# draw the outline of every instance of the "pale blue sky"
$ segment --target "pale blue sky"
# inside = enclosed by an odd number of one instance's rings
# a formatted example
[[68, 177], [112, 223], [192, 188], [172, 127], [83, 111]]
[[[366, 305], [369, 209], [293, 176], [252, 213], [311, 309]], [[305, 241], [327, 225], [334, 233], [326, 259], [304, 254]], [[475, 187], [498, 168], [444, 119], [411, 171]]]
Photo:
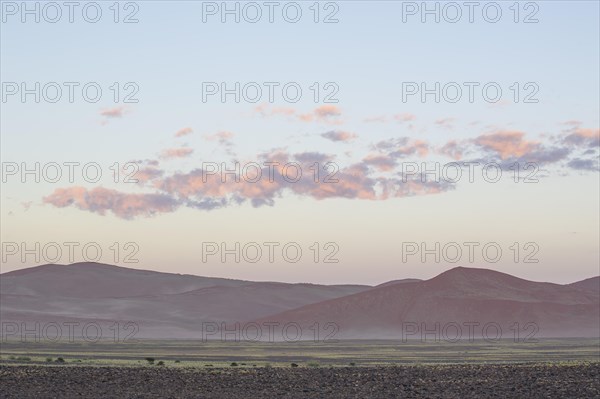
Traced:
[[[192, 157], [160, 162], [165, 173], [189, 172], [202, 161], [228, 162], [232, 157], [216, 142], [204, 138], [223, 130], [234, 133], [231, 147], [240, 160], [248, 160], [274, 148], [285, 148], [289, 153], [318, 152], [334, 155], [341, 167], [359, 162], [372, 152], [375, 142], [402, 137], [428, 142], [430, 149], [427, 159], [416, 157], [405, 161], [446, 160], [435, 150], [451, 140], [465, 142], [498, 131], [524, 132], [524, 140], [552, 147], [569, 132], [565, 121], [577, 121], [580, 129], [599, 129], [599, 3], [595, 1], [539, 1], [538, 24], [514, 23], [509, 8], [514, 2], [500, 2], [504, 15], [498, 24], [487, 23], [476, 13], [476, 23], [421, 23], [416, 16], [402, 24], [402, 1], [339, 1], [338, 24], [312, 23], [308, 2], [300, 2], [305, 13], [298, 24], [285, 23], [277, 13], [275, 23], [221, 23], [215, 16], [202, 24], [202, 2], [139, 1], [138, 24], [113, 24], [108, 2], [100, 2], [105, 13], [98, 24], [90, 24], [77, 17], [76, 23], [22, 23], [12, 15], [1, 26], [1, 82], [98, 82], [104, 90], [102, 101], [90, 105], [77, 96], [75, 103], [22, 103], [11, 98], [2, 104], [1, 153], [3, 162], [97, 161], [104, 166], [140, 159], [158, 159], [162, 150], [184, 146], [194, 149]], [[76, 184], [24, 183], [12, 180], [2, 185], [2, 241], [137, 241], [140, 246], [140, 264], [130, 266], [217, 276], [294, 281], [376, 283], [395, 278], [431, 276], [449, 265], [400, 264], [394, 237], [400, 230], [404, 241], [417, 241], [426, 237], [438, 242], [484, 240], [539, 242], [541, 264], [523, 266], [508, 262], [464, 266], [491, 267], [525, 277], [565, 282], [598, 274], [598, 172], [569, 169], [564, 165], [582, 152], [574, 150], [567, 159], [544, 166], [550, 176], [532, 187], [503, 184], [461, 184], [454, 190], [436, 195], [375, 201], [352, 199], [317, 199], [286, 194], [271, 207], [233, 206], [208, 212], [181, 207], [173, 213], [123, 220], [108, 212], [105, 216], [72, 207], [58, 208], [41, 200], [58, 188], [76, 186], [96, 187], [78, 180]], [[226, 264], [198, 265], [195, 227], [204, 232], [201, 240], [264, 241], [339, 242], [341, 264], [325, 268], [315, 264], [239, 266]], [[202, 82], [299, 82], [306, 92], [296, 105], [279, 101], [271, 106], [295, 109], [294, 116], [261, 117], [254, 109], [258, 104], [210, 101], [202, 103]], [[505, 90], [502, 102], [493, 106], [480, 99], [474, 103], [402, 102], [402, 82], [498, 82]], [[340, 126], [322, 121], [300, 122], [297, 115], [311, 113], [316, 107], [307, 88], [314, 82], [335, 82], [339, 87]], [[112, 103], [108, 88], [114, 82], [135, 82], [139, 87], [139, 104], [127, 104], [122, 118], [104, 118], [100, 112], [124, 105]], [[538, 104], [512, 103], [508, 88], [514, 82], [534, 82], [540, 87]], [[354, 133], [358, 137], [349, 143], [327, 141], [319, 135], [332, 129]], [[128, 192], [145, 192], [139, 188], [102, 181], [102, 186]], [[2, 265], [2, 272], [34, 264], [12, 260]], [[415, 120], [399, 124], [392, 117], [398, 114], [412, 114]], [[193, 134], [175, 139], [174, 133], [185, 127], [193, 128]], [[385, 116], [386, 123], [367, 123], [364, 119]], [[257, 231], [250, 223], [272, 227], [270, 231]], [[451, 129], [435, 122], [451, 118]], [[21, 203], [32, 201], [31, 209], [26, 210]], [[598, 148], [587, 158], [597, 159]]]

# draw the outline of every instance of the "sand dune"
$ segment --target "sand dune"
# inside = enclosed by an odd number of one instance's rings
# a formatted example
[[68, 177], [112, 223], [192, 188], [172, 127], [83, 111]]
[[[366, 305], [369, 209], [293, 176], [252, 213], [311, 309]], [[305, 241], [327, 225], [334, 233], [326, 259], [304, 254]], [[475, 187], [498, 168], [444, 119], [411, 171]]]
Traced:
[[109, 326], [116, 321], [122, 323], [133, 321], [141, 327], [137, 337], [196, 337], [201, 334], [202, 322], [236, 322], [250, 320], [292, 309], [308, 304], [356, 293], [372, 287], [353, 285], [340, 285], [290, 284], [271, 282], [256, 282], [154, 272], [94, 263], [79, 263], [71, 265], [46, 265], [2, 274], [0, 281], [0, 316], [3, 322], [8, 321], [44, 322], [97, 321], [102, 325]]
[[[137, 338], [199, 338], [206, 323], [223, 323], [227, 325], [275, 322], [281, 327], [291, 323], [303, 329], [302, 339], [314, 339], [314, 329], [319, 330], [319, 337], [340, 338], [403, 338], [420, 339], [424, 330], [436, 331], [440, 338], [457, 336], [456, 324], [462, 329], [461, 338], [482, 335], [484, 326], [491, 323], [501, 327], [501, 338], [526, 337], [598, 337], [600, 321], [600, 278], [597, 277], [566, 285], [528, 281], [506, 274], [485, 269], [455, 268], [428, 280], [407, 279], [391, 281], [378, 286], [294, 284], [270, 282], [257, 282], [154, 272], [94, 263], [81, 263], [70, 265], [46, 265], [2, 274], [0, 281], [0, 316], [3, 322], [31, 323], [96, 322], [103, 326], [132, 321], [139, 327]], [[496, 331], [493, 325], [486, 333], [494, 335]], [[467, 330], [469, 323], [474, 326], [472, 331]], [[435, 337], [435, 332], [424, 337]]]
[[[334, 338], [385, 338], [434, 340], [438, 338], [454, 339], [462, 333], [461, 337], [495, 337], [497, 332], [496, 323], [501, 329], [501, 338], [568, 337], [598, 337], [600, 322], [600, 301], [598, 292], [588, 289], [588, 280], [570, 285], [562, 285], [529, 281], [491, 270], [459, 267], [443, 273], [429, 280], [380, 286], [361, 293], [313, 304], [258, 320], [259, 323], [276, 322], [280, 324], [297, 323], [305, 329], [316, 323], [323, 326], [334, 322], [337, 330]], [[489, 324], [488, 331], [482, 331]]]

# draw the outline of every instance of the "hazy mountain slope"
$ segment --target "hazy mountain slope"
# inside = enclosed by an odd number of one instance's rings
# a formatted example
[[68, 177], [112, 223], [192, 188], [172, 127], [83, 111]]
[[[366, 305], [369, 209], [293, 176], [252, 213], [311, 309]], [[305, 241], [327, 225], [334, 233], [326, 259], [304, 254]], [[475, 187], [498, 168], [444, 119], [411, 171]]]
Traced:
[[[259, 322], [296, 323], [306, 328], [318, 322], [320, 326], [332, 322], [339, 328], [336, 338], [401, 338], [409, 335], [410, 329], [418, 328], [417, 334], [411, 334], [411, 338], [420, 338], [424, 329], [435, 329], [438, 322], [440, 335], [444, 327], [456, 323], [461, 327], [464, 339], [468, 337], [469, 331], [465, 323], [479, 323], [479, 336], [487, 323], [497, 323], [502, 329], [502, 338], [513, 338], [514, 323], [519, 323], [520, 335], [526, 335], [538, 327], [535, 336], [598, 336], [600, 320], [600, 300], [598, 294], [563, 285], [527, 281], [506, 274], [484, 269], [455, 268], [426, 281], [389, 285], [344, 297], [313, 304], [258, 320]], [[446, 330], [449, 339], [456, 335], [455, 330]], [[487, 332], [493, 336], [495, 329], [491, 329]], [[477, 327], [472, 333], [477, 336]]]
[[[302, 339], [313, 339], [315, 327], [322, 337], [339, 338], [420, 338], [421, 329], [438, 330], [439, 337], [444, 339], [445, 327], [457, 325], [462, 327], [462, 338], [468, 338], [470, 333], [465, 323], [480, 323], [471, 333], [481, 337], [483, 325], [495, 322], [502, 328], [502, 338], [513, 338], [515, 322], [520, 327], [519, 338], [533, 333], [535, 337], [552, 336], [598, 336], [600, 321], [600, 297], [597, 277], [566, 285], [528, 281], [507, 274], [485, 269], [455, 268], [428, 280], [407, 279], [391, 281], [375, 287], [352, 285], [331, 286], [247, 281], [153, 272], [93, 263], [68, 265], [48, 265], [7, 273], [0, 275], [0, 316], [3, 322], [58, 323], [75, 321], [81, 323], [96, 322], [102, 325], [104, 337], [116, 321], [120, 326], [131, 320], [139, 327], [135, 337], [162, 338], [200, 338], [206, 323], [246, 324], [253, 321], [258, 323], [275, 322], [282, 328], [288, 326], [302, 328]], [[457, 331], [453, 330], [446, 337], [454, 337]], [[494, 328], [487, 335], [496, 333]]]
[[8, 273], [0, 275], [0, 316], [3, 321], [56, 322], [79, 320], [83, 322], [100, 320], [106, 325], [118, 322], [134, 321], [140, 325], [139, 337], [193, 337], [200, 333], [203, 322], [242, 322], [299, 307], [307, 304], [356, 293], [370, 288], [369, 286], [349, 285], [331, 286], [307, 284], [291, 284], [267, 282], [255, 282], [153, 272], [124, 268], [101, 264], [90, 263], [65, 266], [61, 265], [47, 265]]
[[570, 287], [582, 290], [596, 292], [596, 293], [600, 293], [600, 276], [597, 276], [573, 283], [569, 284]]

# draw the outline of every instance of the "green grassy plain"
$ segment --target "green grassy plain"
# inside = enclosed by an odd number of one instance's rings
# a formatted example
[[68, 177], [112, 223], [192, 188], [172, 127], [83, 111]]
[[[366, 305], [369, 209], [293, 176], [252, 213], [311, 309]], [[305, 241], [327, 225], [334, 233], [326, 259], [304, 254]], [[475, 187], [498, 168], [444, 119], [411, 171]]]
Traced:
[[[84, 342], [30, 342], [8, 341], [0, 343], [0, 364], [7, 365], [25, 364], [91, 366], [214, 367], [289, 367], [293, 362], [302, 367], [335, 366], [365, 366], [398, 364], [409, 365], [413, 364], [510, 363], [531, 363], [600, 362], [600, 339], [541, 339], [536, 342], [517, 342], [506, 340], [492, 343], [481, 340], [451, 343], [410, 341], [406, 342], [385, 340], [361, 340], [330, 342], [287, 342], [267, 343], [173, 340], [141, 340], [125, 343], [103, 342], [92, 343]], [[151, 364], [145, 358], [155, 358]], [[60, 356], [65, 362], [56, 361]], [[161, 360], [165, 365], [157, 365]]]

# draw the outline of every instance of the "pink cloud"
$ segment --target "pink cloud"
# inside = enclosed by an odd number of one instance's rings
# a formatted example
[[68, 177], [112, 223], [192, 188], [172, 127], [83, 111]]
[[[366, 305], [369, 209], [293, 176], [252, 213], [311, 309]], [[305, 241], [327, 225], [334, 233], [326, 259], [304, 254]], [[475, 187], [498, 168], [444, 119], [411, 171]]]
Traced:
[[341, 111], [337, 106], [331, 105], [322, 105], [314, 110], [314, 112], [319, 118], [323, 118], [339, 116], [341, 115]]
[[138, 170], [135, 173], [130, 179], [136, 180], [142, 184], [152, 181], [162, 176], [164, 172], [162, 170], [152, 167], [146, 167]]
[[382, 154], [369, 154], [363, 159], [363, 163], [367, 165], [372, 166], [378, 170], [384, 172], [393, 170], [396, 167], [397, 163], [391, 156]]
[[478, 136], [474, 141], [475, 144], [486, 150], [495, 152], [499, 155], [501, 159], [505, 159], [513, 157], [521, 157], [537, 150], [540, 148], [540, 143], [537, 142], [524, 140], [524, 133], [517, 131], [500, 131], [495, 133]]
[[175, 133], [175, 137], [182, 137], [191, 134], [193, 131], [191, 127], [186, 127], [179, 130]]
[[158, 213], [171, 212], [175, 210], [179, 205], [177, 201], [168, 195], [160, 194], [130, 194], [118, 192], [119, 191], [99, 187], [89, 190], [83, 187], [72, 187], [70, 188], [58, 188], [53, 193], [48, 196], [43, 198], [43, 202], [61, 208], [70, 206], [74, 206], [80, 209], [103, 215], [108, 211], [121, 218], [130, 219], [136, 216], [151, 216]]
[[412, 114], [408, 113], [400, 113], [402, 114], [398, 114], [394, 115], [394, 119], [399, 122], [401, 123], [404, 122], [414, 121], [416, 118], [416, 116]]
[[452, 158], [456, 160], [460, 160], [462, 158], [463, 150], [463, 146], [459, 144], [456, 140], [449, 140], [445, 145], [440, 148], [438, 152], [441, 154], [445, 155]]
[[166, 149], [161, 152], [160, 157], [164, 159], [180, 158], [184, 158], [189, 156], [193, 153], [193, 149], [186, 147], [182, 147], [178, 148], [172, 148]]
[[234, 137], [234, 133], [227, 131], [220, 131], [216, 133], [211, 135], [205, 135], [204, 138], [209, 141], [225, 141], [229, 140]]
[[290, 117], [294, 117], [303, 122], [318, 122], [330, 124], [340, 124], [343, 122], [338, 118], [342, 115], [340, 108], [334, 105], [323, 105], [316, 108], [310, 112], [301, 114], [296, 111], [295, 109], [282, 107], [278, 108], [272, 108], [266, 104], [262, 104], [254, 108], [254, 111], [264, 117], [269, 117], [278, 115], [282, 115]]
[[113, 107], [115, 108], [105, 109], [100, 112], [100, 115], [103, 116], [107, 118], [121, 118], [126, 112], [127, 111], [125, 107]]
[[342, 115], [340, 108], [334, 105], [323, 105], [318, 107], [309, 113], [297, 115], [301, 121], [308, 122], [312, 122], [314, 121], [331, 124], [340, 124], [343, 122], [337, 118]]
[[[368, 156], [364, 161], [341, 168], [334, 163], [335, 156], [313, 152], [290, 154], [282, 150], [275, 150], [269, 153], [260, 155], [256, 161], [260, 169], [261, 177], [257, 180], [251, 180], [256, 175], [235, 177], [229, 174], [224, 177], [218, 172], [196, 169], [186, 173], [176, 173], [165, 177], [157, 176], [160, 172], [152, 172], [150, 178], [154, 180], [154, 193], [135, 194], [102, 188], [87, 189], [83, 187], [60, 188], [44, 198], [42, 202], [61, 208], [73, 206], [79, 209], [103, 215], [109, 211], [121, 218], [129, 219], [139, 216], [151, 216], [159, 213], [172, 212], [182, 206], [197, 209], [210, 210], [243, 203], [247, 201], [254, 207], [274, 205], [276, 199], [283, 197], [286, 193], [318, 200], [330, 198], [340, 198], [370, 200], [384, 200], [397, 197], [436, 193], [446, 191], [450, 186], [437, 187], [418, 181], [406, 183], [399, 180], [395, 177], [371, 177], [372, 168], [390, 170], [394, 161], [390, 158], [388, 168], [382, 155]], [[314, 173], [315, 162], [322, 168], [317, 178]], [[295, 168], [289, 169], [292, 164], [298, 165], [303, 173], [297, 175]], [[270, 168], [265, 162], [279, 162]], [[330, 168], [324, 168], [329, 162]]]

